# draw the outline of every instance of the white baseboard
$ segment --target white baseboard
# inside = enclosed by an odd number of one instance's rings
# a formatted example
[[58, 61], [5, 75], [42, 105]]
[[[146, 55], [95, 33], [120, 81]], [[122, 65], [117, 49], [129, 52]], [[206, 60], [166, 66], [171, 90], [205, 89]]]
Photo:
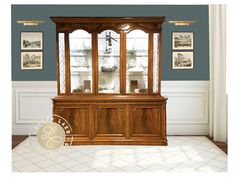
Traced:
[[[208, 103], [209, 87], [209, 81], [162, 81], [162, 95], [168, 97], [167, 106], [167, 135], [208, 135], [208, 111], [209, 107]], [[12, 97], [13, 101], [12, 110], [13, 119], [12, 117], [13, 135], [27, 135], [32, 131], [32, 127], [43, 120], [51, 117], [52, 109], [52, 103], [51, 98], [57, 94], [56, 81], [14, 81], [12, 84], [13, 90]]]

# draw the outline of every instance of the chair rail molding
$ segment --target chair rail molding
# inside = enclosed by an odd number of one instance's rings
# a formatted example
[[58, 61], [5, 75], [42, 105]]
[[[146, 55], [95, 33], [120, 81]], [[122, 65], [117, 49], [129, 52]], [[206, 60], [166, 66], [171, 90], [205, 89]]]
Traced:
[[[167, 110], [167, 135], [208, 135], [209, 129], [208, 117], [209, 101], [209, 81], [162, 81], [162, 95], [166, 96], [168, 97]], [[51, 117], [52, 111], [52, 98], [57, 95], [57, 81], [12, 81], [12, 125], [13, 135], [26, 135], [30, 133], [36, 133], [31, 131], [33, 126]]]

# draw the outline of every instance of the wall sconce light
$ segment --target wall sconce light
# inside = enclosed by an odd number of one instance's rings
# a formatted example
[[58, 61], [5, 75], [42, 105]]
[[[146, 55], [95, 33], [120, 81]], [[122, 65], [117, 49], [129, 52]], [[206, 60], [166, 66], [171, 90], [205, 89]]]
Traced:
[[44, 21], [36, 20], [18, 20], [17, 23], [19, 24], [23, 24], [25, 26], [38, 26], [40, 24], [44, 23]]
[[176, 26], [188, 26], [192, 24], [196, 23], [196, 21], [167, 21], [171, 24], [174, 24]]

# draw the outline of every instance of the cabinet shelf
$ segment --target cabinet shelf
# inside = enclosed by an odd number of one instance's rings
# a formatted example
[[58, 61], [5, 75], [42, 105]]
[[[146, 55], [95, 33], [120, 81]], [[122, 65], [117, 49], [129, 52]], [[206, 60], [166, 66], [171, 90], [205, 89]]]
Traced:
[[121, 56], [119, 55], [109, 55], [103, 54], [105, 55], [98, 55], [99, 58], [103, 58], [102, 57], [106, 58], [117, 57], [117, 58]]

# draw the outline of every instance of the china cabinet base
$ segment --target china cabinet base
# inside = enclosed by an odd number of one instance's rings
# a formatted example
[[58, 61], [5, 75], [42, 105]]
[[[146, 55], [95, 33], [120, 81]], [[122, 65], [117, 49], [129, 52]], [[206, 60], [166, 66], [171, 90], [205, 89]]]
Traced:
[[59, 96], [53, 99], [54, 105], [53, 112], [67, 120], [72, 129], [72, 134], [67, 136], [67, 140], [71, 136], [73, 136], [73, 145], [99, 144], [116, 145], [167, 145], [166, 132], [166, 98], [160, 97], [140, 96], [140, 98], [132, 97], [125, 98], [121, 96], [114, 97], [100, 97], [86, 96], [78, 98], [70, 98]]

